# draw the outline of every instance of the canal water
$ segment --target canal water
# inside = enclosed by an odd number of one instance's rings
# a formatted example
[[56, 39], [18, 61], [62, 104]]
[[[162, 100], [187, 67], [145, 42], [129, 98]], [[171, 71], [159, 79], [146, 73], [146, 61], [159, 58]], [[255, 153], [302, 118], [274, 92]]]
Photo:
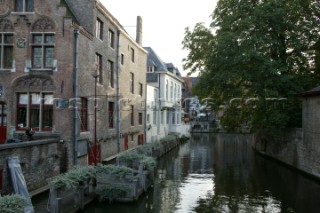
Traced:
[[102, 203], [94, 202], [85, 208], [84, 213], [189, 213], [193, 212], [200, 213], [230, 213], [301, 213], [320, 213], [320, 183], [305, 177], [294, 171], [258, 155], [251, 150], [252, 135], [230, 134], [193, 134], [188, 142], [167, 154], [158, 161], [158, 169], [154, 185], [135, 202], [131, 203]]

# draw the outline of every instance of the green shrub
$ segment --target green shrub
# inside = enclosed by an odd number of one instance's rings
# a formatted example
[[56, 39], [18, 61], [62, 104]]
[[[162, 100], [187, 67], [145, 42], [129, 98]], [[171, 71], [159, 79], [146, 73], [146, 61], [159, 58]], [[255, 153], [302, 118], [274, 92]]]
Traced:
[[110, 164], [111, 165], [104, 165], [100, 164], [96, 166], [96, 169], [97, 173], [105, 173], [114, 175], [118, 177], [125, 177], [127, 175], [132, 175], [134, 171], [134, 170], [128, 167], [123, 166], [119, 166]]
[[156, 161], [155, 158], [146, 156], [144, 156], [141, 160], [140, 162], [143, 166], [145, 169], [149, 170], [153, 169], [156, 165]]
[[81, 167], [79, 166], [74, 168], [68, 172], [54, 177], [50, 180], [50, 183], [56, 188], [76, 189], [79, 185], [79, 183], [88, 181], [90, 178], [95, 177], [96, 170], [93, 166], [89, 166]]
[[115, 199], [119, 198], [124, 197], [129, 189], [130, 188], [126, 185], [120, 184], [113, 184], [109, 183], [111, 184], [106, 184], [101, 187], [97, 188], [96, 193], [99, 197], [99, 200], [100, 202], [108, 200], [111, 202], [112, 201]]
[[3, 213], [12, 213], [23, 212], [23, 208], [26, 203], [26, 202], [25, 198], [19, 195], [15, 194], [13, 195], [9, 195], [0, 197], [0, 212]]

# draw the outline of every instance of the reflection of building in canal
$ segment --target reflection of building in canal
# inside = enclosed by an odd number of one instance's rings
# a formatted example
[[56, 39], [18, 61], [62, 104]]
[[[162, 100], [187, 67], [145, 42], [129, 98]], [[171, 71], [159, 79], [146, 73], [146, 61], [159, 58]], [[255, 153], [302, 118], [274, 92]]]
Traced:
[[192, 148], [190, 148], [190, 160], [188, 168], [191, 173], [196, 173], [200, 174], [207, 173], [212, 173], [212, 168], [209, 164], [213, 162], [213, 156], [211, 150], [212, 149], [208, 149], [208, 143], [210, 140], [210, 134], [198, 133], [193, 133], [191, 137], [190, 144], [191, 147], [192, 145]]
[[180, 170], [183, 168], [182, 163], [179, 159], [178, 155], [179, 151], [178, 149], [174, 150], [170, 151], [166, 156], [159, 161], [158, 166], [156, 182], [154, 185], [153, 194], [153, 209], [160, 210], [157, 212], [171, 212], [180, 200], [179, 188], [180, 180], [182, 179], [181, 175], [184, 172]]

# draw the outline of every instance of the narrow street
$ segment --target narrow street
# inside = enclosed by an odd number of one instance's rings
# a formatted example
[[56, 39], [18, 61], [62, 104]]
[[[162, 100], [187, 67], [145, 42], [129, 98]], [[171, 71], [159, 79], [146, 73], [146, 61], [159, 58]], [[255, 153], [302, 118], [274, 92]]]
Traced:
[[307, 213], [317, 212], [320, 208], [318, 200], [320, 196], [320, 184], [309, 179], [294, 171], [258, 155], [253, 152], [250, 145], [252, 139], [251, 135], [225, 134], [193, 134], [190, 141], [175, 149], [160, 159], [158, 163], [158, 172], [154, 186], [137, 201], [133, 203], [92, 203], [82, 212], [87, 213], [95, 212], [122, 213], [172, 212], [179, 213], [196, 212], [200, 213], [209, 212], [268, 212], [272, 213], [283, 212]]

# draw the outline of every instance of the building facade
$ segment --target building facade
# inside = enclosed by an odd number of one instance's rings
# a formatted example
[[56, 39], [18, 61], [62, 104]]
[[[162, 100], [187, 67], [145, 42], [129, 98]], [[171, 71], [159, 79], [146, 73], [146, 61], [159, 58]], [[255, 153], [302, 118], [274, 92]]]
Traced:
[[183, 114], [181, 102], [183, 84], [183, 80], [178, 69], [171, 63], [164, 63], [151, 47], [144, 47], [148, 51], [147, 70], [147, 81], [148, 87], [146, 109], [146, 116], [147, 142], [152, 142], [157, 141], [172, 132], [178, 132], [182, 134], [188, 134], [188, 129], [190, 127], [182, 122], [182, 116]]
[[[144, 109], [146, 81], [145, 72], [147, 53], [141, 46], [141, 33], [138, 42], [129, 36], [114, 16], [98, 1], [71, 0], [59, 1], [45, 0], [41, 1], [11, 0], [2, 0], [0, 4], [0, 121], [1, 144], [10, 140], [20, 139], [25, 140], [24, 134], [29, 127], [35, 131], [34, 139], [42, 138], [59, 137], [61, 144], [61, 151], [58, 157], [67, 162], [62, 171], [67, 170], [73, 165], [79, 164], [83, 165], [96, 163], [121, 151], [135, 146], [144, 141]], [[128, 89], [128, 83], [131, 79], [132, 91]], [[124, 105], [127, 99], [128, 105]]]

